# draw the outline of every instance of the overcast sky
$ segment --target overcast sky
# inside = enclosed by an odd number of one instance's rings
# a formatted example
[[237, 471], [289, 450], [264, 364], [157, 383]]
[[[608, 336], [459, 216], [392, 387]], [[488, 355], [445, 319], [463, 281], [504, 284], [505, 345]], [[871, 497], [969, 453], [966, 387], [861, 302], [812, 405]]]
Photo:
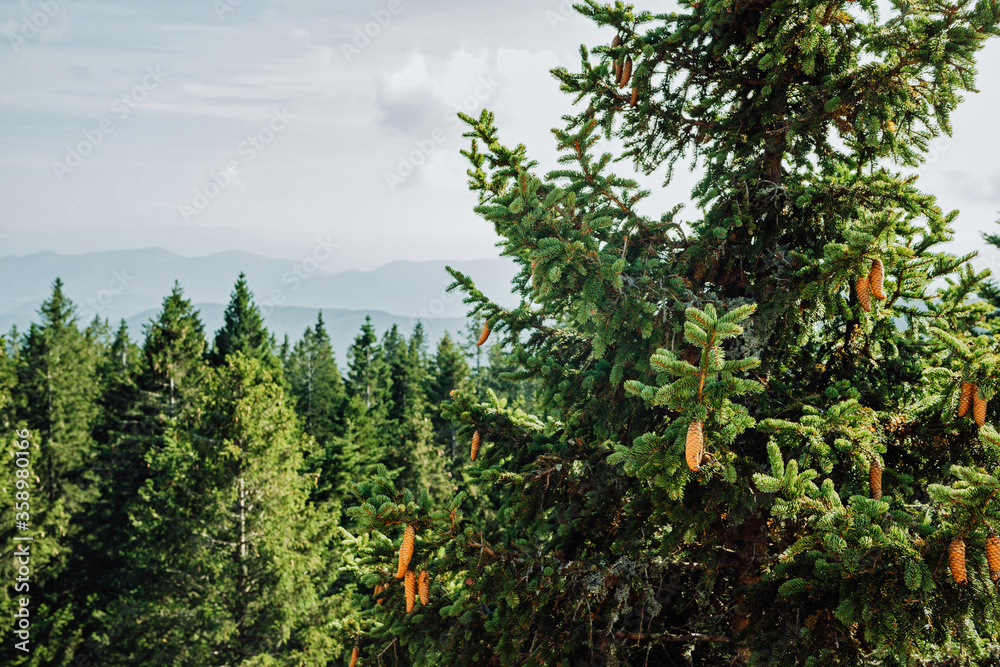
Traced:
[[[612, 38], [569, 11], [569, 2], [404, 0], [339, 1], [317, 0], [7, 0], [0, 9], [0, 255], [22, 255], [44, 249], [67, 253], [158, 246], [190, 256], [238, 248], [273, 257], [300, 259], [320, 244], [337, 244], [339, 253], [325, 269], [369, 268], [397, 259], [471, 259], [497, 256], [492, 226], [473, 215], [474, 195], [467, 190], [461, 128], [453, 119], [456, 107], [475, 114], [484, 106], [494, 111], [505, 143], [524, 143], [544, 167], [556, 166], [550, 129], [572, 108], [547, 70], [555, 66], [579, 68], [578, 44], [596, 45]], [[993, 42], [980, 56], [979, 95], [970, 95], [955, 117], [955, 140], [942, 142], [920, 181], [948, 209], [960, 208], [957, 250], [980, 248], [980, 230], [994, 231], [1000, 205], [1000, 43]], [[645, 210], [651, 217], [683, 201], [695, 178], [683, 173], [665, 190], [660, 175], [642, 181], [657, 191]], [[979, 264], [1000, 269], [1000, 255], [990, 252]], [[672, 6], [661, 0], [643, 5], [659, 12]]]

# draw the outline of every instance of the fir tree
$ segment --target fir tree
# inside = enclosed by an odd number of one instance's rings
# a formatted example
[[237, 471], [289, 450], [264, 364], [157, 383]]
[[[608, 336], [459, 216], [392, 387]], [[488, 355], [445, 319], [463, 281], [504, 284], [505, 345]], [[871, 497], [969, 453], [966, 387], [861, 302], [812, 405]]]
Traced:
[[151, 319], [144, 327], [145, 336], [142, 349], [143, 367], [138, 383], [142, 390], [151, 394], [156, 409], [171, 417], [177, 415], [192, 395], [203, 371], [202, 357], [205, 353], [206, 344], [203, 324], [189, 301], [183, 297], [183, 289], [176, 281], [170, 294], [164, 298], [162, 308], [156, 319]]
[[336, 364], [332, 345], [320, 311], [315, 327], [308, 327], [287, 357], [284, 366], [291, 394], [296, 399], [296, 412], [301, 417], [306, 433], [316, 438], [317, 449], [308, 465], [309, 469], [317, 471], [318, 478], [313, 498], [326, 498], [336, 486], [333, 476], [339, 465], [335, 439], [343, 434], [346, 395], [341, 374]]
[[361, 396], [367, 411], [384, 403], [389, 387], [388, 371], [383, 352], [368, 315], [360, 331], [348, 351], [348, 375], [347, 392], [350, 397]]
[[[932, 137], [945, 132], [962, 90], [974, 90], [974, 55], [1000, 27], [997, 1], [895, 5], [886, 21], [873, 3], [780, 1], [743, 4], [683, 2], [680, 13], [657, 15], [589, 2], [577, 9], [607, 31], [609, 44], [581, 50], [581, 72], [553, 71], [582, 109], [555, 131], [564, 167], [540, 177], [525, 150], [502, 144], [490, 113], [468, 118], [470, 185], [481, 196], [477, 211], [497, 229], [504, 253], [521, 263], [519, 307], [503, 310], [477, 289], [470, 277], [451, 271], [474, 311], [512, 351], [513, 379], [537, 378], [545, 422], [497, 400], [458, 392], [446, 409], [466, 437], [482, 438], [472, 474], [478, 486], [502, 486], [505, 532], [486, 533], [457, 520], [460, 497], [437, 507], [382, 475], [354, 488], [361, 505], [350, 510], [367, 536], [358, 540], [366, 586], [390, 584], [384, 603], [362, 618], [368, 656], [399, 642], [416, 664], [682, 664], [839, 665], [986, 664], [1000, 619], [985, 558], [986, 541], [1000, 526], [1000, 436], [992, 425], [1000, 358], [982, 326], [988, 307], [967, 299], [987, 277], [936, 246], [951, 239], [954, 219], [891, 165], [916, 166]], [[603, 136], [624, 142], [621, 158], [669, 180], [674, 162], [687, 155], [705, 169], [693, 196], [703, 213], [685, 226], [676, 208], [650, 220], [635, 182], [608, 172], [613, 155], [594, 153]], [[430, 570], [435, 582], [430, 606], [408, 615], [391, 575], [402, 524], [417, 529], [411, 568]], [[975, 398], [974, 418], [955, 413], [962, 395]]]
[[151, 474], [132, 517], [140, 531], [131, 551], [134, 565], [143, 575], [152, 594], [124, 656], [133, 663], [220, 665], [326, 665], [334, 646], [323, 631], [327, 619], [316, 589], [317, 577], [325, 576], [324, 550], [331, 529], [308, 501], [309, 478], [301, 474], [303, 444], [281, 386], [263, 363], [240, 352], [228, 355], [226, 365], [211, 371], [197, 400], [179, 426], [169, 429], [164, 449], [148, 453]]
[[227, 355], [240, 351], [246, 355], [263, 361], [270, 367], [277, 367], [271, 336], [266, 328], [259, 308], [253, 300], [253, 295], [247, 286], [245, 276], [241, 271], [224, 314], [224, 324], [216, 334], [213, 346], [209, 355], [209, 362], [214, 366], [222, 366]]
[[468, 386], [470, 369], [462, 353], [452, 340], [449, 333], [446, 332], [438, 343], [432, 366], [427, 396], [431, 411], [436, 442], [447, 449], [450, 460], [454, 461], [459, 457], [456, 427], [454, 422], [442, 416], [440, 406], [450, 399], [452, 392], [466, 390]]
[[99, 414], [97, 364], [100, 356], [93, 337], [77, 327], [76, 306], [64, 295], [62, 280], [54, 280], [52, 294], [39, 308], [40, 323], [33, 323], [21, 341], [17, 368], [18, 426], [27, 431], [31, 464], [28, 493], [30, 513], [28, 535], [33, 537], [31, 563], [34, 573], [31, 589], [33, 651], [18, 664], [60, 664], [71, 659], [83, 639], [81, 627], [88, 615], [80, 603], [88, 586], [75, 570], [87, 539], [83, 518], [98, 494], [98, 478], [92, 465], [95, 444], [91, 433]]

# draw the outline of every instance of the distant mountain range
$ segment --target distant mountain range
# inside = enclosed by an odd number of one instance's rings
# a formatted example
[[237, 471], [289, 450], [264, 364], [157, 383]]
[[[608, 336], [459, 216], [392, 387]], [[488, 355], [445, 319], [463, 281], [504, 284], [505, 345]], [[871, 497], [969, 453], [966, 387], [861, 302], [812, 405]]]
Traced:
[[518, 269], [510, 259], [455, 261], [393, 262], [371, 271], [349, 270], [331, 274], [324, 271], [321, 252], [316, 262], [277, 260], [237, 250], [203, 257], [185, 257], [158, 248], [68, 255], [44, 252], [18, 257], [0, 257], [0, 332], [16, 325], [20, 331], [38, 321], [37, 308], [50, 295], [54, 278], [62, 278], [65, 293], [77, 304], [82, 321], [89, 322], [96, 314], [115, 325], [124, 318], [134, 339], [142, 339], [142, 325], [156, 315], [176, 280], [180, 282], [185, 294], [199, 308], [207, 332], [213, 332], [222, 325], [223, 312], [239, 272], [243, 272], [271, 331], [280, 339], [287, 333], [294, 342], [315, 319], [321, 308], [340, 364], [347, 349], [367, 314], [380, 333], [396, 322], [407, 336], [420, 318], [433, 342], [447, 330], [456, 333], [465, 328], [467, 305], [462, 303], [462, 294], [445, 292], [452, 279], [445, 269], [446, 264], [472, 277], [479, 289], [504, 306], [516, 306], [517, 298], [512, 294], [511, 281]]

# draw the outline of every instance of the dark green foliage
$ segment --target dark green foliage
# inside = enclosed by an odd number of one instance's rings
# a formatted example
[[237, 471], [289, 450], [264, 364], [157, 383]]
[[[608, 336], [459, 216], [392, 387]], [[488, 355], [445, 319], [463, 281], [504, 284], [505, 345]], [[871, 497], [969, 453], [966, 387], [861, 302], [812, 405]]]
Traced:
[[[972, 381], [992, 400], [999, 372], [995, 339], [983, 334], [988, 305], [969, 300], [988, 276], [942, 250], [955, 219], [892, 165], [918, 165], [928, 140], [944, 132], [961, 93], [973, 89], [975, 52], [1000, 29], [998, 3], [894, 4], [884, 20], [873, 3], [777, 1], [761, 3], [682, 2], [678, 13], [658, 15], [588, 1], [576, 8], [618, 41], [581, 52], [581, 72], [553, 71], [581, 108], [555, 131], [563, 167], [540, 176], [524, 148], [503, 145], [490, 113], [461, 117], [469, 126], [470, 187], [480, 195], [477, 210], [497, 231], [504, 253], [521, 263], [519, 307], [503, 310], [458, 271], [451, 271], [476, 316], [511, 348], [509, 381], [538, 381], [534, 418], [495, 398], [458, 391], [444, 409], [465, 439], [478, 429], [485, 442], [468, 476], [478, 490], [500, 488], [498, 525], [441, 514], [459, 506], [413, 503], [385, 479], [357, 487], [367, 538], [358, 541], [363, 582], [371, 586], [392, 566], [391, 542], [401, 520], [434, 530], [426, 549], [441, 594], [431, 610], [403, 619], [398, 604], [370, 605], [363, 614], [366, 654], [384, 661], [388, 647], [401, 647], [416, 664], [682, 664], [837, 665], [988, 664], [997, 645], [998, 609], [991, 581], [984, 575], [982, 544], [1000, 526], [994, 497], [1000, 477], [1000, 435], [954, 414], [961, 380]], [[635, 182], [607, 172], [615, 155], [595, 153], [603, 134], [626, 144], [619, 159], [669, 180], [676, 159], [691, 158], [706, 170], [692, 195], [704, 213], [685, 224], [678, 207], [650, 220]], [[854, 288], [877, 257], [886, 265], [886, 299], [863, 309]], [[966, 539], [971, 585], [955, 586], [945, 564], [947, 546], [956, 535]], [[685, 463], [685, 437], [691, 421], [703, 421], [707, 454], [696, 473]], [[632, 58], [636, 103], [610, 79], [625, 58]], [[882, 499], [869, 498], [868, 469], [874, 459], [884, 466]]]
[[234, 287], [230, 301], [225, 311], [223, 327], [216, 333], [214, 343], [208, 356], [209, 361], [214, 367], [223, 365], [227, 356], [236, 352], [242, 352], [248, 356], [262, 361], [273, 370], [280, 367], [275, 356], [271, 336], [266, 329], [259, 307], [254, 303], [252, 294], [246, 284], [245, 275], [241, 273]]
[[164, 449], [147, 454], [151, 472], [132, 515], [139, 533], [132, 547], [132, 566], [142, 573], [151, 595], [125, 654], [132, 664], [154, 662], [161, 664], [235, 665], [267, 657], [267, 664], [326, 664], [331, 643], [311, 630], [324, 620], [314, 581], [323, 571], [323, 552], [331, 531], [324, 518], [307, 502], [311, 480], [300, 474], [302, 441], [296, 431], [295, 418], [279, 384], [261, 362], [236, 351], [208, 375], [202, 393], [179, 425], [168, 430]]

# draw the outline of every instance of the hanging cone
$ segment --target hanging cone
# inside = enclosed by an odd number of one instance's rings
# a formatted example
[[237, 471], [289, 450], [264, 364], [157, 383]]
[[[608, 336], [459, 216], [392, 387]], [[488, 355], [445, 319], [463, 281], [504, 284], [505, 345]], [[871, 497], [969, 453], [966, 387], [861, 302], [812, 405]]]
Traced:
[[871, 461], [869, 473], [869, 479], [871, 495], [871, 499], [879, 500], [882, 496], [882, 467], [877, 457], [873, 456]]
[[426, 570], [422, 570], [418, 577], [418, 594], [422, 605], [425, 606], [429, 604], [430, 597], [429, 596], [430, 591], [429, 584], [429, 575]]
[[403, 578], [408, 569], [411, 558], [413, 554], [415, 542], [415, 528], [411, 525], [407, 525], [399, 551], [399, 559], [397, 572], [395, 578]]
[[867, 276], [858, 279], [856, 283], [856, 289], [858, 300], [862, 307], [867, 312], [871, 311], [871, 307], [869, 291], [869, 284]]
[[630, 56], [626, 58], [623, 66], [618, 84], [620, 88], [627, 86], [631, 78], [633, 65], [631, 57]]
[[471, 446], [470, 457], [471, 461], [475, 461], [477, 457], [479, 451], [481, 440], [480, 430], [476, 430], [473, 435], [472, 440]]
[[415, 576], [412, 570], [408, 570], [405, 574], [404, 584], [406, 603], [406, 612], [410, 613], [413, 609], [415, 598], [415, 589], [416, 587]]
[[637, 104], [638, 98], [638, 87], [633, 87], [632, 92], [629, 103], [630, 107], [634, 108]]
[[882, 300], [886, 298], [884, 290], [884, 266], [881, 260], [877, 258], [872, 262], [868, 278], [871, 295], [878, 300]]
[[985, 545], [985, 552], [990, 573], [990, 576], [993, 581], [1000, 579], [1000, 538], [994, 532], [987, 539]]
[[987, 405], [987, 401], [981, 397], [981, 392], [977, 391], [976, 392], [973, 399], [973, 407], [972, 405], [974, 421], [981, 428], [985, 423]]
[[973, 382], [962, 381], [960, 392], [960, 396], [957, 413], [957, 417], [963, 417], [967, 414], [976, 393], [976, 386]]
[[356, 644], [353, 648], [350, 661], [349, 667], [355, 667], [359, 656], [359, 646]]
[[478, 340], [477, 345], [481, 346], [485, 343], [489, 336], [491, 332], [487, 321], [484, 325], [480, 338]]
[[704, 455], [704, 439], [702, 429], [702, 423], [699, 421], [692, 421], [689, 427], [686, 438], [686, 459], [689, 469], [696, 472], [700, 470], [700, 464]]
[[956, 538], [949, 544], [949, 564], [951, 572], [955, 582], [964, 586], [967, 581], [967, 576], [965, 560], [965, 548], [964, 541], [960, 538]]

